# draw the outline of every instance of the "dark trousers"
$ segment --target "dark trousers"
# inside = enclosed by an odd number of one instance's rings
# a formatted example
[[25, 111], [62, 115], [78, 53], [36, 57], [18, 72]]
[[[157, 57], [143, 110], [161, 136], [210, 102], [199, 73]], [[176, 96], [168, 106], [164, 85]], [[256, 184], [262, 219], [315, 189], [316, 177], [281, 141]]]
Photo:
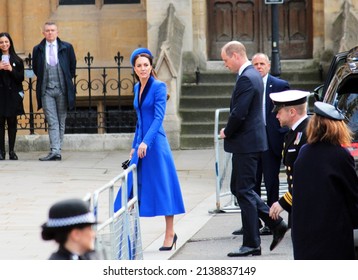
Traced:
[[14, 151], [17, 129], [17, 116], [8, 117], [0, 116], [0, 151], [4, 153], [5, 151], [5, 123], [7, 123], [8, 130], [9, 150], [10, 151]]
[[282, 219], [274, 220], [269, 217], [269, 208], [255, 191], [256, 176], [258, 161], [262, 153], [246, 153], [244, 154], [233, 154], [232, 159], [232, 172], [230, 185], [232, 194], [237, 198], [241, 211], [243, 230], [243, 246], [252, 247], [258, 247], [261, 243], [259, 232], [258, 218], [262, 219], [267, 226], [272, 229], [283, 220]]
[[264, 182], [267, 194], [267, 204], [270, 206], [279, 199], [279, 176], [281, 164], [281, 157], [277, 157], [272, 150], [268, 150], [263, 152], [258, 162], [258, 163], [255, 192], [256, 191], [260, 197], [261, 195], [261, 188], [262, 176], [263, 174]]

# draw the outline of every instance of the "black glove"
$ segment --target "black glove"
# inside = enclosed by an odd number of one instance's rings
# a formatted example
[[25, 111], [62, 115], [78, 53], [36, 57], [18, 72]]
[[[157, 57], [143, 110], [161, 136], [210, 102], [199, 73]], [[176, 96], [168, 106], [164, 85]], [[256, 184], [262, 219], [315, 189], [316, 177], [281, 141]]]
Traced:
[[123, 162], [122, 163], [122, 167], [124, 170], [128, 168], [130, 164], [130, 160], [129, 159]]

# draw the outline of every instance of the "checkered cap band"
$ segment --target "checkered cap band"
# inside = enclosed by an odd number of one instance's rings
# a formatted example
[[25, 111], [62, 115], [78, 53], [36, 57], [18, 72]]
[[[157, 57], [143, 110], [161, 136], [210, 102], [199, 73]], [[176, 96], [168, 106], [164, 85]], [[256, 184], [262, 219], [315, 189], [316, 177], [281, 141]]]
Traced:
[[95, 215], [94, 217], [93, 213], [90, 212], [88, 213], [76, 216], [61, 218], [49, 219], [46, 225], [48, 227], [62, 227], [80, 224], [83, 224], [90, 223], [88, 224], [95, 223]]

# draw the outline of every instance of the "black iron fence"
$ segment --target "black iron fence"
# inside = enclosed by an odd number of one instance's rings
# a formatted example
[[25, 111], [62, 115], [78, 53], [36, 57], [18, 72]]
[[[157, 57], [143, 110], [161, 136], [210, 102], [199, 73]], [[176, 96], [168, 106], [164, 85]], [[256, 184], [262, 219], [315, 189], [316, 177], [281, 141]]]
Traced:
[[[114, 59], [116, 66], [93, 66], [94, 57], [89, 53], [84, 57], [85, 67], [77, 67], [74, 81], [76, 89], [76, 107], [74, 111], [69, 111], [67, 116], [65, 133], [69, 134], [80, 133], [125, 133], [135, 131], [136, 116], [132, 106], [133, 102], [133, 89], [135, 80], [132, 67], [121, 65], [123, 61], [123, 56], [118, 52]], [[36, 92], [36, 76], [34, 76], [32, 68], [32, 58], [30, 53], [25, 60], [25, 81], [23, 82], [25, 94], [24, 104], [28, 105], [25, 109], [25, 114], [18, 117], [18, 130], [27, 130], [32, 134], [39, 130], [47, 130], [47, 125], [44, 114], [42, 110], [37, 111]]]

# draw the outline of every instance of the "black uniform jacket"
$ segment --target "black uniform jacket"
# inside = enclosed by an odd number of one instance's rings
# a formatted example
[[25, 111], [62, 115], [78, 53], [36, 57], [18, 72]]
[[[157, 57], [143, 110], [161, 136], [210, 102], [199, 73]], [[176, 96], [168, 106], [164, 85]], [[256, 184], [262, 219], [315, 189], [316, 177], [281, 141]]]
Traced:
[[300, 149], [307, 141], [306, 131], [306, 127], [308, 123], [309, 118], [308, 117], [300, 123], [294, 131], [289, 130], [285, 136], [283, 152], [283, 163], [286, 167], [286, 171], [288, 187], [288, 191], [279, 199], [279, 203], [283, 209], [290, 213], [291, 212], [292, 202], [293, 175], [294, 163], [298, 155]]
[[65, 248], [61, 246], [60, 246], [58, 251], [51, 254], [49, 260], [97, 260], [99, 259], [97, 254], [93, 251], [90, 252], [80, 256], [78, 256], [72, 253]]

